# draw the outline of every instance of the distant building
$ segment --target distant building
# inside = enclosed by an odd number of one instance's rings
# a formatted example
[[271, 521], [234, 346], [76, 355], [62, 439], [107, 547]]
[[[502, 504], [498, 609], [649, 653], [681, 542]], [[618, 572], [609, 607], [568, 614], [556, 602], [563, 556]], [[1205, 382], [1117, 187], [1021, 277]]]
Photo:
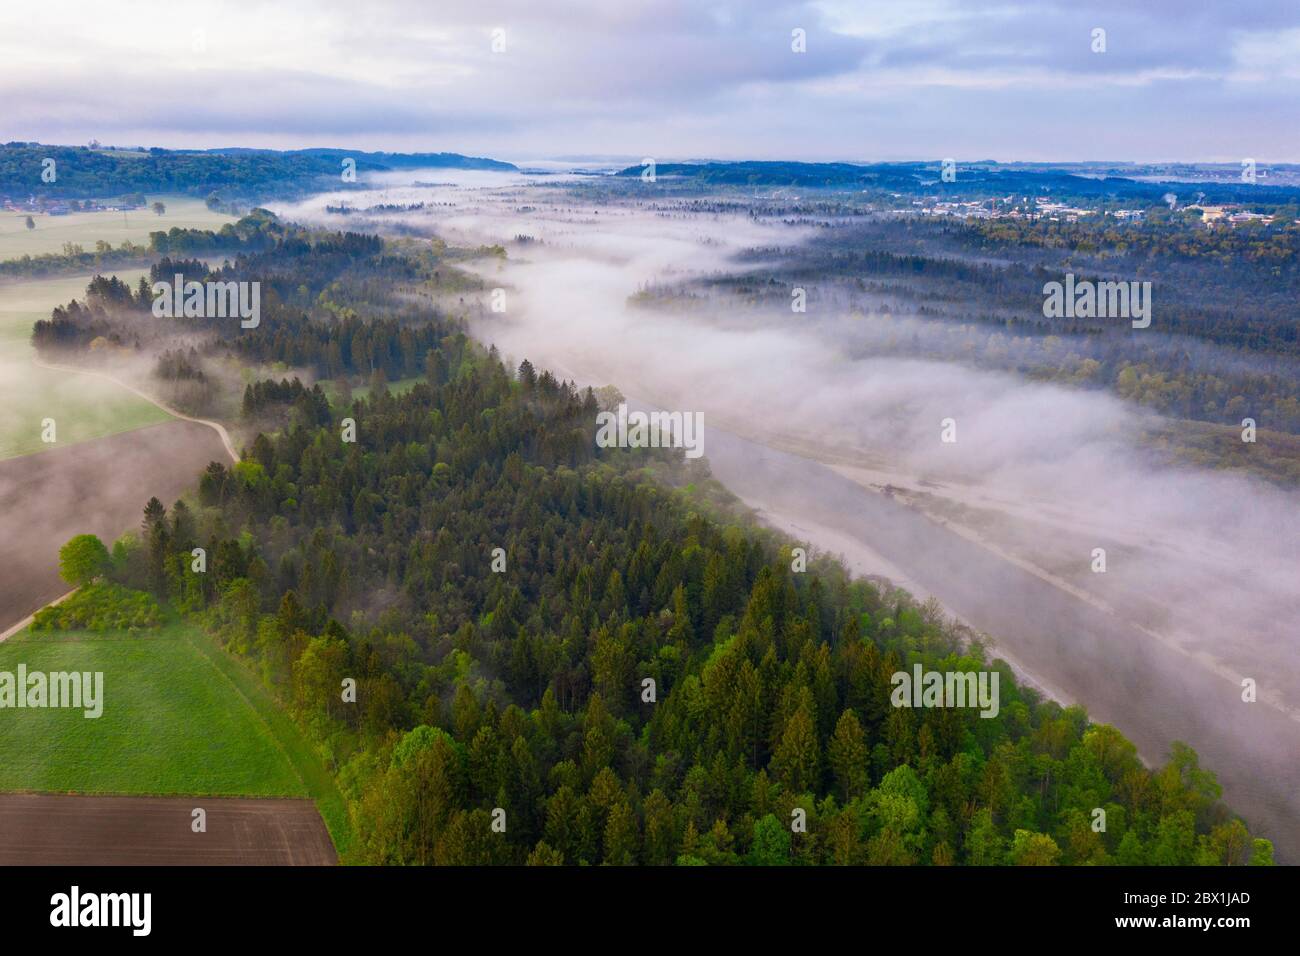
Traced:
[[1228, 216], [1228, 222], [1234, 225], [1257, 221], [1265, 224], [1272, 223], [1274, 216], [1259, 213], [1242, 211]]
[[1207, 226], [1224, 219], [1227, 214], [1226, 207], [1222, 206], [1206, 205], [1192, 205], [1187, 207], [1189, 209], [1197, 209], [1201, 211], [1203, 221]]

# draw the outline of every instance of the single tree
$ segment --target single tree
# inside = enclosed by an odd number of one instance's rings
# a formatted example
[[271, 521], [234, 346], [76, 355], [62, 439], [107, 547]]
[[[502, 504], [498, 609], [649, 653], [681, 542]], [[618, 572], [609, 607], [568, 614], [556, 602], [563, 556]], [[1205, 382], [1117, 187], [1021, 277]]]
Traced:
[[840, 789], [840, 796], [846, 803], [858, 796], [866, 789], [868, 775], [867, 768], [868, 750], [864, 731], [852, 710], [845, 710], [839, 720], [829, 745], [829, 755], [831, 766]]
[[818, 782], [819, 770], [819, 750], [814, 721], [808, 705], [804, 702], [788, 720], [772, 759], [772, 765], [779, 780], [791, 793], [801, 793], [814, 788]]
[[60, 550], [60, 574], [66, 582], [76, 587], [87, 584], [106, 570], [110, 562], [108, 551], [100, 539], [92, 534], [82, 534], [72, 537]]
[[147, 537], [153, 525], [154, 525], [166, 519], [166, 508], [157, 497], [152, 497], [148, 502], [144, 510], [144, 519], [142, 523], [142, 530]]
[[1059, 847], [1049, 835], [1017, 828], [1014, 834], [1013, 844], [1010, 852], [1013, 863], [1020, 866], [1051, 866], [1056, 864], [1060, 854]]

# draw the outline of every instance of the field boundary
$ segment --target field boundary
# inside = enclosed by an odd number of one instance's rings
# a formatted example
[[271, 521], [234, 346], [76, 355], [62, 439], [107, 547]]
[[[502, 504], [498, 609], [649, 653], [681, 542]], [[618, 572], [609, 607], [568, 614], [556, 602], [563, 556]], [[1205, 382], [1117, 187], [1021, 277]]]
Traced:
[[32, 362], [39, 367], [49, 370], [98, 377], [106, 380], [133, 393], [168, 414], [178, 419], [206, 426], [216, 431], [233, 463], [238, 464], [240, 459], [227, 430], [223, 425], [216, 421], [189, 416], [167, 405], [155, 397], [108, 373], [99, 371], [45, 362], [38, 357], [33, 357]]
[[[287, 760], [291, 768], [304, 787], [304, 792], [314, 801], [340, 856], [344, 855], [352, 841], [351, 825], [346, 803], [331, 774], [322, 764], [312, 748], [311, 743], [278, 701], [274, 699], [248, 667], [217, 645], [215, 639], [200, 627], [190, 624], [186, 628], [186, 640], [199, 654], [208, 659], [256, 715]], [[299, 746], [286, 746], [286, 740], [290, 743]]]
[[[183, 646], [175, 651], [204, 670], [201, 679], [228, 697], [232, 706], [245, 710], [259, 736], [266, 734], [273, 752], [283, 761], [284, 770], [275, 775], [283, 784], [252, 793], [205, 786], [199, 779], [191, 782], [201, 786], [157, 791], [147, 788], [122, 789], [116, 786], [84, 788], [84, 781], [74, 789], [24, 786], [3, 788], [0, 794], [77, 794], [87, 796], [165, 798], [169, 797], [265, 800], [296, 799], [312, 803], [337, 856], [341, 857], [351, 844], [351, 823], [346, 803], [331, 774], [310, 741], [282, 705], [246, 664], [230, 655], [217, 640], [194, 621], [169, 614], [169, 633], [141, 634], [78, 632], [67, 635], [70, 643], [112, 643], [119, 635]], [[41, 640], [47, 632], [24, 636], [41, 645], [63, 643], [58, 640]]]
[[[0, 642], [3, 642], [15, 634], [29, 627], [34, 621], [35, 614], [44, 609], [40, 607], [37, 611], [23, 619], [0, 634]], [[46, 607], [56, 605], [66, 600], [76, 593], [79, 588], [74, 588], [49, 603]]]

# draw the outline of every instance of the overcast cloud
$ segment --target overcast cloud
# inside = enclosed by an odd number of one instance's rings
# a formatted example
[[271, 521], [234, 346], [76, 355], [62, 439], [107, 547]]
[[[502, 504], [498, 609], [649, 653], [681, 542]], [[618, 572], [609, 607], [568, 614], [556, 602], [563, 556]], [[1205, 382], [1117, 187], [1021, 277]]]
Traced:
[[[257, 3], [246, 0], [49, 0], [0, 6], [0, 139], [175, 146], [249, 145], [448, 150], [516, 159], [585, 154], [695, 158], [903, 159], [954, 156], [963, 159], [1169, 159], [1295, 161], [1300, 150], [1300, 5], [1290, 0], [1234, 0], [1233, 4], [1170, 0], [993, 0], [697, 1], [594, 0], [539, 2], [377, 0]], [[791, 52], [791, 33], [806, 30], [807, 53]], [[1106, 53], [1093, 53], [1093, 28], [1106, 30]], [[493, 30], [503, 31], [505, 51], [493, 53]]]

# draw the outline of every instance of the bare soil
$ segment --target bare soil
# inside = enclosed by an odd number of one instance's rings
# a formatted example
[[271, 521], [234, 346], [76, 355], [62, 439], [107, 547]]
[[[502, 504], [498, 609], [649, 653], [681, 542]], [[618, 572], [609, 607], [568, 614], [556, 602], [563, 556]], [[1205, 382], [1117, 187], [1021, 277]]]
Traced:
[[[47, 794], [0, 794], [0, 866], [15, 865], [335, 865], [338, 859], [324, 824], [311, 800], [196, 797], [142, 797]], [[206, 810], [206, 832], [196, 833], [192, 827], [194, 809]]]

